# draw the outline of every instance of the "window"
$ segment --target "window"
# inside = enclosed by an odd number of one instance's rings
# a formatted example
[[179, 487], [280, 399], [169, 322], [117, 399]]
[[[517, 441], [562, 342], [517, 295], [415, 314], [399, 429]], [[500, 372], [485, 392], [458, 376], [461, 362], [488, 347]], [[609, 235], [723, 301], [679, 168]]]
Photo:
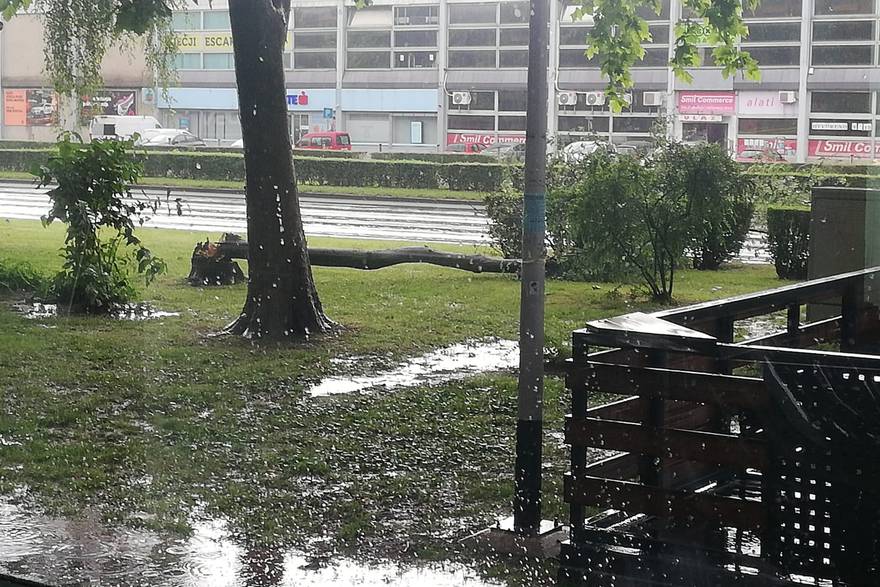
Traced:
[[522, 46], [527, 47], [529, 43], [529, 32], [527, 28], [509, 28], [500, 30], [500, 46]]
[[850, 41], [863, 40], [872, 41], [874, 37], [874, 21], [818, 21], [813, 23], [813, 41]]
[[350, 31], [348, 34], [348, 48], [381, 48], [390, 47], [391, 41], [391, 33], [387, 31]]
[[220, 30], [227, 31], [231, 30], [230, 20], [228, 11], [205, 11], [203, 14], [203, 28], [206, 30]]
[[597, 67], [599, 66], [594, 58], [588, 60], [584, 52], [584, 48], [579, 49], [560, 49], [559, 64], [561, 68], [574, 68]]
[[173, 12], [171, 25], [173, 30], [178, 31], [184, 31], [201, 30], [201, 12]]
[[651, 117], [617, 116], [613, 120], [613, 126], [615, 133], [619, 132], [634, 133], [650, 133], [656, 119]]
[[739, 121], [739, 134], [746, 135], [768, 135], [772, 136], [789, 135], [797, 135], [797, 119], [761, 118], [741, 118]]
[[800, 50], [799, 46], [781, 46], [759, 47], [747, 46], [743, 48], [748, 51], [758, 62], [759, 66], [798, 66], [800, 62]]
[[394, 36], [394, 41], [395, 47], [437, 47], [437, 30], [406, 30], [404, 31], [395, 31]]
[[179, 53], [174, 56], [174, 67], [179, 70], [196, 70], [201, 69], [201, 54], [197, 53]]
[[873, 62], [874, 45], [840, 45], [838, 46], [814, 46], [812, 50], [812, 65], [819, 65], [832, 66], [843, 65], [871, 65]]
[[564, 27], [561, 27], [559, 37], [561, 45], [580, 45], [585, 47], [586, 39], [587, 36], [592, 27], [585, 27], [579, 26], [577, 27], [568, 26]]
[[394, 63], [394, 67], [399, 68], [431, 68], [436, 67], [436, 53], [433, 51], [410, 51], [406, 52], [399, 52], [395, 53]]
[[871, 95], [867, 93], [825, 92], [812, 92], [811, 97], [811, 111], [815, 113], [870, 113], [871, 103]]
[[800, 41], [800, 30], [801, 26], [799, 22], [783, 23], [748, 23], [749, 34], [746, 41], [750, 43], [757, 42], [779, 42]]
[[449, 110], [495, 110], [495, 92], [491, 91], [471, 91], [471, 103], [467, 106], [456, 105], [452, 103], [452, 97], [449, 97]]
[[558, 127], [560, 132], [574, 132], [587, 133], [598, 132], [605, 133], [609, 132], [610, 126], [610, 118], [606, 116], [589, 117], [582, 115], [577, 116], [559, 116], [558, 121]]
[[519, 112], [525, 112], [527, 109], [527, 91], [502, 91], [498, 93], [498, 111]]
[[509, 131], [526, 131], [526, 116], [498, 116], [498, 130]]
[[390, 7], [365, 7], [363, 8], [349, 8], [348, 13], [348, 29], [369, 28], [389, 29], [392, 25], [392, 13]]
[[496, 32], [494, 28], [492, 29], [477, 29], [471, 30], [467, 29], [453, 30], [449, 30], [449, 47], [480, 46], [495, 46], [496, 42]]
[[336, 7], [317, 7], [313, 8], [293, 8], [293, 21], [296, 29], [315, 28], [335, 28], [337, 25], [337, 11]]
[[336, 32], [305, 33], [297, 32], [294, 35], [294, 46], [297, 50], [304, 49], [328, 48], [335, 49], [336, 45]]
[[495, 51], [458, 51], [450, 50], [448, 54], [448, 59], [449, 67], [454, 68], [493, 68], [496, 66]]
[[760, 3], [754, 11], [747, 9], [743, 12], [746, 18], [792, 18], [801, 16], [802, 0], [768, 0]]
[[496, 4], [449, 4], [449, 23], [453, 25], [458, 24], [496, 24]]
[[815, 15], [838, 15], [861, 14], [873, 14], [874, 10], [874, 0], [815, 0]]
[[458, 130], [487, 130], [491, 131], [495, 130], [495, 116], [479, 116], [469, 115], [449, 114], [448, 119], [448, 128]]
[[353, 69], [386, 69], [390, 67], [390, 51], [359, 51], [349, 53], [347, 59], [348, 68]]
[[530, 7], [528, 2], [504, 2], [500, 4], [500, 21], [504, 24], [516, 23], [523, 24], [528, 24], [530, 16]]
[[395, 26], [412, 26], [435, 25], [439, 24], [439, 6], [404, 6], [395, 8]]
[[294, 67], [297, 69], [335, 69], [336, 65], [336, 53], [312, 52], [304, 52], [294, 51]]
[[817, 119], [810, 119], [810, 134], [813, 136], [837, 136], [860, 137], [870, 137], [873, 125], [870, 120], [847, 120], [831, 119], [827, 120]]
[[207, 70], [230, 70], [234, 69], [234, 58], [232, 53], [205, 53], [203, 56], [203, 68]]
[[517, 51], [501, 51], [499, 54], [499, 68], [528, 68], [528, 50], [519, 50]]

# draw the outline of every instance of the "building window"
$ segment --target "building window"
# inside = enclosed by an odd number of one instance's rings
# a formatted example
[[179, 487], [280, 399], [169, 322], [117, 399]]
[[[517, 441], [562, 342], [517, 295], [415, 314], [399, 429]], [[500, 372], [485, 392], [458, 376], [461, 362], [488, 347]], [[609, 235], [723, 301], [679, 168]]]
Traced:
[[203, 14], [203, 29], [208, 30], [212, 30], [231, 31], [231, 26], [230, 21], [229, 12], [224, 10], [225, 11], [205, 11]]
[[486, 130], [491, 131], [495, 130], [495, 117], [482, 115], [467, 115], [449, 114], [448, 119], [448, 125], [449, 129], [460, 130]]
[[202, 55], [199, 53], [179, 53], [174, 56], [174, 65], [177, 70], [197, 70], [202, 69], [201, 59]]
[[749, 33], [747, 38], [747, 42], [754, 43], [796, 42], [800, 41], [800, 32], [801, 26], [799, 22], [763, 23], [752, 23], [748, 24]]
[[234, 69], [234, 57], [232, 53], [205, 53], [203, 56], [203, 68], [207, 70], [230, 70]]
[[874, 13], [874, 0], [815, 0], [815, 15], [822, 15], [836, 16], [845, 15], [857, 15], [865, 14], [869, 15]]
[[347, 37], [348, 48], [381, 48], [390, 47], [391, 41], [391, 33], [388, 31], [349, 31]]
[[460, 24], [496, 24], [497, 20], [497, 4], [449, 4], [449, 23], [453, 25]]
[[179, 31], [186, 31], [201, 30], [201, 12], [194, 11], [180, 12], [176, 11], [172, 13], [172, 20], [171, 22], [172, 30]]
[[476, 51], [472, 50], [466, 51], [460, 51], [450, 50], [448, 54], [448, 63], [450, 68], [487, 68], [491, 69], [496, 67], [496, 53], [493, 51]]
[[297, 69], [335, 69], [336, 65], [336, 53], [310, 52], [304, 52], [294, 51], [294, 67]]
[[422, 26], [433, 25], [435, 26], [439, 24], [439, 6], [402, 6], [400, 7], [395, 7], [395, 19], [394, 24], [397, 26]]
[[840, 45], [838, 46], [814, 46], [812, 49], [812, 65], [829, 66], [852, 65], [871, 65], [873, 61], [874, 45]]
[[405, 52], [395, 52], [394, 67], [399, 68], [431, 68], [436, 67], [436, 53], [433, 51], [409, 51]]
[[867, 93], [827, 92], [812, 92], [811, 97], [811, 112], [816, 113], [871, 113], [871, 94]]
[[348, 68], [353, 69], [388, 69], [390, 66], [390, 61], [391, 55], [390, 51], [359, 51], [349, 53], [347, 59]]
[[768, 0], [760, 3], [754, 10], [748, 9], [743, 10], [745, 18], [797, 18], [801, 17], [802, 0]]
[[759, 135], [770, 136], [797, 135], [797, 119], [761, 118], [740, 118], [738, 122], [739, 135]]
[[337, 10], [335, 6], [333, 7], [293, 8], [293, 21], [296, 29], [317, 28], [330, 28], [335, 29], [337, 25]]

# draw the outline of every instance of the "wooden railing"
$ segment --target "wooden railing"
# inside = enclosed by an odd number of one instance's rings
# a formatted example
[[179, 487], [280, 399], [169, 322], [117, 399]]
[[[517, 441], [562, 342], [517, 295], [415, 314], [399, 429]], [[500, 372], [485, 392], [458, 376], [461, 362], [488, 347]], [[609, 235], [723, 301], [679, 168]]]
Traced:
[[[880, 474], [846, 451], [857, 436], [870, 445], [875, 431], [880, 449], [880, 424], [861, 422], [854, 409], [880, 414], [880, 355], [853, 353], [879, 341], [880, 322], [871, 299], [880, 267], [752, 294], [648, 315], [638, 314], [594, 322], [573, 333], [573, 358], [569, 364], [566, 383], [572, 394], [572, 410], [566, 421], [565, 439], [571, 446], [571, 468], [563, 488], [570, 507], [571, 541], [562, 548], [561, 577], [623, 577], [672, 585], [705, 584], [706, 577], [724, 578], [730, 569], [703, 564], [709, 559], [766, 571], [762, 577], [778, 576], [778, 565], [819, 578], [869, 570], [880, 558], [880, 535], [874, 522], [863, 531], [840, 527], [846, 516], [836, 503], [849, 498], [837, 488], [854, 479], [880, 491]], [[785, 329], [750, 340], [734, 342], [736, 321], [786, 310]], [[761, 553], [747, 553], [718, 543], [724, 528], [753, 534], [760, 543]], [[802, 324], [803, 305], [830, 300], [840, 306], [839, 315]], [[830, 447], [817, 445], [824, 434], [833, 435], [834, 422], [830, 413], [858, 432]], [[621, 558], [619, 546], [674, 555], [634, 565]], [[872, 495], [846, 507], [869, 515], [880, 501]], [[840, 350], [811, 350], [806, 347], [838, 343]], [[835, 494], [825, 469], [835, 465]], [[811, 428], [822, 422], [830, 432], [811, 434]], [[682, 547], [687, 551], [687, 565], [669, 562], [682, 559]], [[829, 503], [809, 504], [820, 493]], [[595, 451], [604, 451], [605, 459], [593, 460]], [[587, 518], [587, 511], [602, 511], [599, 517]]]

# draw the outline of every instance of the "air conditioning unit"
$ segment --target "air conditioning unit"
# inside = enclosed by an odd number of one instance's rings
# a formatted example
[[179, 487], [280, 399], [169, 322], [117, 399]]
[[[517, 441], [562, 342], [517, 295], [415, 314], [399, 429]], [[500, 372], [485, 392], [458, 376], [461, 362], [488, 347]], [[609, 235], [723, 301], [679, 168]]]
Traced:
[[585, 101], [586, 105], [591, 106], [602, 106], [606, 103], [606, 98], [604, 92], [598, 91], [600, 92], [585, 92]]
[[557, 93], [557, 101], [558, 105], [563, 106], [569, 106], [577, 104], [577, 93], [573, 91], [561, 91]]
[[797, 92], [793, 91], [780, 91], [778, 95], [779, 95], [779, 101], [783, 104], [793, 104], [797, 102]]
[[664, 99], [665, 97], [663, 92], [643, 92], [643, 105], [647, 107], [662, 107], [664, 104]]
[[470, 92], [452, 92], [452, 101], [454, 105], [460, 105], [464, 106], [471, 105], [472, 97]]

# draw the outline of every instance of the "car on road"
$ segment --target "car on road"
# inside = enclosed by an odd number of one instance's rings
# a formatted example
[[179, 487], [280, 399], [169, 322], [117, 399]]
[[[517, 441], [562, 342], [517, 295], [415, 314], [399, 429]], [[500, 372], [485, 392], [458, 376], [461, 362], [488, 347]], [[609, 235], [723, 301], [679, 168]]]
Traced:
[[173, 129], [163, 129], [158, 120], [152, 116], [130, 116], [98, 115], [89, 123], [89, 132], [91, 140], [100, 139], [130, 139], [135, 133], [143, 136], [146, 131], [160, 130], [175, 130]]
[[203, 140], [188, 131], [179, 129], [148, 129], [141, 132], [136, 145], [145, 147], [156, 146], [170, 146], [180, 148], [204, 147], [206, 144]]
[[481, 154], [489, 155], [505, 161], [516, 161], [521, 162], [525, 160], [525, 154], [526, 146], [524, 142], [508, 142], [506, 143], [499, 143], [490, 146], [483, 150]]
[[736, 158], [739, 162], [763, 163], [786, 162], [786, 158], [780, 153], [776, 151], [770, 150], [747, 149], [739, 153]]
[[329, 131], [327, 132], [320, 132], [308, 133], [302, 136], [299, 142], [296, 143], [295, 148], [300, 149], [333, 150], [352, 150], [351, 140], [349, 134], [344, 132]]
[[562, 149], [561, 154], [564, 159], [568, 161], [575, 162], [582, 161], [600, 149], [604, 148], [611, 152], [615, 151], [613, 144], [600, 141], [577, 141], [568, 144]]
[[453, 143], [446, 146], [446, 151], [451, 153], [474, 154], [482, 153], [485, 150], [486, 146], [478, 143]]

